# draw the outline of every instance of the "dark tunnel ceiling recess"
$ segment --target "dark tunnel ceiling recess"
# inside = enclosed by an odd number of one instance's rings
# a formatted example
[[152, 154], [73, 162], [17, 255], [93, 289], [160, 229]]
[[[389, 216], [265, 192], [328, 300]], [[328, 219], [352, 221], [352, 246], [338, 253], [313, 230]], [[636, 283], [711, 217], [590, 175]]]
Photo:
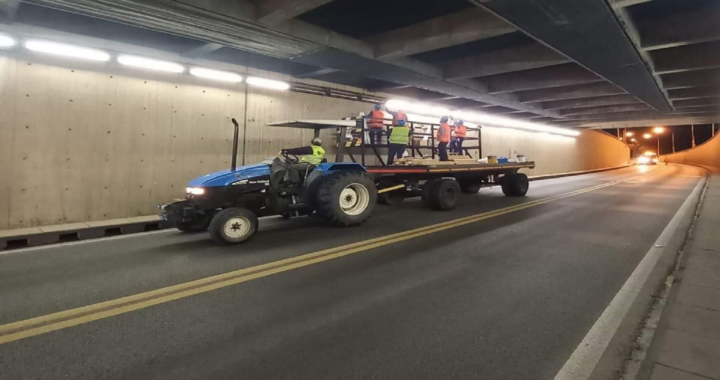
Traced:
[[719, 122], [720, 68], [720, 0], [646, 0], [642, 1], [606, 0], [545, 0], [541, 3], [524, 0], [393, 0], [389, 1], [319, 0], [234, 0], [230, 2], [209, 2], [205, 0], [176, 0], [165, 2], [122, 0], [101, 3], [94, 0], [29, 0], [22, 2], [14, 22], [139, 45], [183, 55], [199, 51], [197, 58], [225, 62], [405, 96], [449, 106], [574, 126], [591, 127], [651, 125], [659, 121], [680, 124]]
[[473, 8], [473, 5], [463, 0], [366, 0], [362, 1], [352, 0], [336, 0], [299, 16], [300, 20], [328, 29], [353, 38], [361, 39], [435, 18], [439, 16], [467, 9]]

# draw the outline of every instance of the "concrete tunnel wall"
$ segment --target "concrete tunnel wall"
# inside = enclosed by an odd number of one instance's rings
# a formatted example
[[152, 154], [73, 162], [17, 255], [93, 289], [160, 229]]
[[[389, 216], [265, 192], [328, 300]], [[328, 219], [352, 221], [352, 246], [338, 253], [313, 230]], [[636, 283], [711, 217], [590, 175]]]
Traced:
[[[185, 183], [197, 176], [229, 167], [232, 135], [231, 116], [241, 122], [240, 162], [253, 163], [275, 154], [282, 148], [307, 144], [312, 135], [311, 131], [264, 127], [267, 122], [298, 118], [339, 118], [370, 110], [371, 104], [292, 92], [281, 92], [237, 85], [224, 85], [188, 76], [146, 73], [127, 69], [74, 62], [32, 60], [0, 56], [0, 217], [0, 230], [4, 229], [118, 218], [155, 214], [157, 203], [184, 196]], [[627, 146], [596, 131], [586, 131], [577, 139], [487, 127], [483, 132], [483, 153], [502, 156], [517, 152], [537, 161], [539, 167], [528, 174], [542, 174], [591, 169], [621, 165], [628, 160]], [[246, 68], [249, 73], [283, 80], [288, 77]], [[323, 82], [326, 87], [362, 90]], [[332, 137], [328, 132], [323, 137], [330, 142]], [[329, 149], [329, 158], [334, 158], [334, 149]]]
[[692, 164], [702, 166], [716, 173], [720, 173], [720, 134], [717, 134], [702, 144], [690, 149], [672, 154], [664, 155], [659, 158], [661, 161], [668, 157], [669, 162], [675, 163]]

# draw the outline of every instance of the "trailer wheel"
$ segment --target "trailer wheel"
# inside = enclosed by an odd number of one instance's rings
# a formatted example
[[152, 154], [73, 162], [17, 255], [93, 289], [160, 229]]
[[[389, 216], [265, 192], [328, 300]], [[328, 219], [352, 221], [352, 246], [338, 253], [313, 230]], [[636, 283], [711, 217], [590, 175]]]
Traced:
[[324, 179], [317, 192], [317, 212], [333, 225], [343, 227], [359, 225], [366, 221], [371, 215], [377, 202], [377, 193], [374, 182], [364, 173], [356, 171], [342, 171], [331, 175]]
[[525, 196], [528, 190], [529, 186], [529, 180], [526, 174], [522, 173], [516, 173], [505, 175], [501, 180], [501, 186], [503, 193], [507, 196], [513, 196], [517, 197], [521, 196]]
[[176, 222], [174, 226], [179, 230], [184, 233], [195, 233], [205, 231], [207, 230], [211, 222], [211, 218], [207, 216], [203, 215], [189, 222]]
[[450, 179], [442, 179], [433, 185], [430, 191], [430, 196], [432, 200], [431, 208], [438, 210], [450, 210], [455, 208], [457, 203], [458, 198], [461, 191], [460, 187], [456, 180]]
[[481, 183], [474, 183], [462, 182], [462, 180], [459, 184], [460, 186], [461, 192], [467, 194], [475, 194], [479, 191], [481, 187]]
[[384, 193], [378, 194], [378, 203], [380, 204], [392, 206], [400, 204], [404, 201], [405, 197], [402, 191], [391, 191]]
[[425, 182], [421, 189], [421, 199], [425, 205], [431, 208], [435, 208], [434, 200], [432, 196], [431, 197], [431, 192], [433, 187], [436, 183], [442, 179], [431, 179]]
[[258, 220], [256, 215], [251, 211], [247, 209], [238, 207], [233, 207], [220, 211], [212, 220], [209, 227], [209, 231], [212, 239], [221, 244], [235, 244], [243, 242], [247, 240], [253, 236], [257, 230], [258, 226]]

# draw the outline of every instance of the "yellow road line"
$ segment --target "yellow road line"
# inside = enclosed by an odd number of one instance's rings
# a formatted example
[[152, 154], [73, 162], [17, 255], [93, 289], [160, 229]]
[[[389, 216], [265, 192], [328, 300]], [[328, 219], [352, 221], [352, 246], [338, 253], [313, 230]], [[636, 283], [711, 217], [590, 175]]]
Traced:
[[533, 201], [525, 202], [521, 204], [436, 224], [337, 247], [222, 274], [117, 299], [6, 324], [0, 326], [0, 344], [6, 343], [102, 319], [226, 287], [334, 259], [458, 227], [585, 193], [633, 180], [636, 176]]

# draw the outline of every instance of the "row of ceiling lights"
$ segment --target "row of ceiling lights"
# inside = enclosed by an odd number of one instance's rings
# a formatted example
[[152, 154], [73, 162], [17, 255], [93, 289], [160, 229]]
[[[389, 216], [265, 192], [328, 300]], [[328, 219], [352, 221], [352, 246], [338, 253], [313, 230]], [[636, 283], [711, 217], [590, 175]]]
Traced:
[[[518, 129], [569, 136], [578, 136], [579, 132], [573, 130], [555, 127], [481, 113], [456, 110], [451, 113], [456, 118], [471, 122], [492, 126]], [[111, 60], [111, 54], [101, 50], [42, 40], [28, 40], [24, 42], [24, 47], [30, 51], [66, 57], [102, 62], [107, 62]], [[172, 62], [131, 55], [119, 54], [116, 59], [119, 64], [126, 66], [150, 70], [180, 74], [187, 70], [183, 65]], [[399, 100], [389, 100], [385, 105], [391, 110], [401, 110], [421, 115], [438, 117], [450, 115], [451, 111], [445, 108], [432, 106], [425, 104], [408, 102]], [[241, 83], [244, 78], [236, 73], [199, 67], [193, 67], [188, 70], [191, 75], [207, 79], [235, 83]], [[288, 90], [291, 86], [285, 82], [252, 76], [245, 79], [247, 84], [255, 86], [278, 90]], [[14, 49], [18, 44], [16, 40], [10, 36], [0, 34], [0, 49]]]
[[[35, 52], [71, 58], [102, 62], [109, 62], [112, 58], [111, 54], [102, 50], [48, 41], [31, 39], [25, 41], [23, 45], [26, 49]], [[177, 63], [132, 55], [120, 54], [116, 59], [119, 64], [126, 66], [149, 70], [179, 74], [186, 73], [186, 67]], [[188, 71], [192, 76], [213, 80], [234, 83], [241, 83], [244, 77], [236, 73], [199, 67], [192, 67]], [[260, 87], [278, 90], [288, 90], [291, 86], [286, 82], [251, 76], [245, 79], [247, 84]], [[18, 47], [18, 42], [10, 36], [0, 34], [0, 49], [12, 49]]]

